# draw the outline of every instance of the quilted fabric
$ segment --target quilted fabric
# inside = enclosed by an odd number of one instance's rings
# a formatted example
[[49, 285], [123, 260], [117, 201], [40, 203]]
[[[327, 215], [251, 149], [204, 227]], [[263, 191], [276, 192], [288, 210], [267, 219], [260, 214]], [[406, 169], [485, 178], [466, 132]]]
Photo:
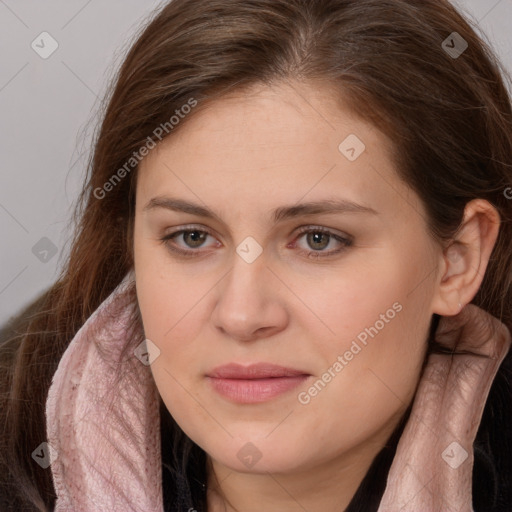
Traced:
[[46, 404], [47, 433], [52, 475], [57, 495], [56, 512], [71, 511], [132, 511], [163, 512], [161, 461], [159, 395], [148, 364], [134, 352], [145, 340], [139, 323], [132, 321], [135, 310], [134, 274], [130, 272], [80, 329], [67, 348], [53, 377]]

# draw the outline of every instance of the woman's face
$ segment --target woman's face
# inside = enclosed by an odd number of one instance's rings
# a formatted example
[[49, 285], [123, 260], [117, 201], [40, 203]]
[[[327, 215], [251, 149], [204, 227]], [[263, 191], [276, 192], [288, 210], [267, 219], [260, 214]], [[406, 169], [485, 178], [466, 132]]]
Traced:
[[[215, 465], [237, 472], [295, 473], [322, 467], [346, 467], [363, 460], [367, 467], [386, 440], [413, 397], [424, 355], [436, 288], [439, 250], [427, 235], [424, 210], [417, 195], [399, 180], [389, 156], [390, 142], [380, 131], [336, 105], [328, 90], [296, 84], [233, 94], [192, 113], [180, 130], [153, 149], [140, 165], [137, 187], [134, 244], [137, 294], [146, 337], [161, 351], [150, 367], [164, 403], [184, 432], [209, 454]], [[216, 367], [232, 363], [246, 366], [262, 362], [296, 370], [302, 376], [250, 379], [211, 378]]]

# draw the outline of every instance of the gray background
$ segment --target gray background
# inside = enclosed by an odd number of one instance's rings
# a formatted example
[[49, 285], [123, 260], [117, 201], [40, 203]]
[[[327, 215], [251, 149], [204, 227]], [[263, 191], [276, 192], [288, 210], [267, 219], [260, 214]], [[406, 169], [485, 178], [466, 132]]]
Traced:
[[[93, 133], [99, 120], [98, 108], [109, 81], [145, 19], [167, 0], [108, 0], [52, 0], [47, 2], [23, 0], [0, 0], [0, 147], [1, 151], [0, 222], [1, 235], [0, 264], [0, 325], [4, 324], [40, 293], [54, 282], [69, 250], [69, 219], [83, 179]], [[452, 0], [476, 22], [507, 68], [512, 74], [512, 0]], [[30, 45], [43, 32], [48, 32], [58, 43], [58, 49], [47, 59], [42, 59]], [[49, 42], [45, 39], [44, 47], [49, 49]]]

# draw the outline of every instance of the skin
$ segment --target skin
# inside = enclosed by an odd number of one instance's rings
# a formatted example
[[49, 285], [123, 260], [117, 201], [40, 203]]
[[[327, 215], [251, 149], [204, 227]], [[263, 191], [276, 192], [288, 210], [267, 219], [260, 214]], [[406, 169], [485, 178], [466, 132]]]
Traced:
[[[375, 127], [356, 117], [327, 87], [293, 83], [258, 87], [229, 95], [202, 108], [197, 107], [179, 130], [160, 144], [140, 163], [136, 194], [134, 249], [137, 295], [146, 337], [159, 348], [160, 354], [151, 365], [154, 380], [168, 410], [188, 436], [208, 453], [208, 510], [213, 511], [265, 511], [342, 510], [348, 505], [369, 467], [413, 399], [419, 380], [432, 313], [455, 315], [478, 291], [498, 229], [499, 215], [483, 201], [473, 203], [457, 241], [448, 251], [428, 236], [425, 211], [419, 197], [398, 178], [390, 155], [391, 141]], [[216, 366], [228, 363], [269, 362], [302, 370], [312, 375], [301, 387], [260, 404], [235, 404], [214, 392], [205, 375]], [[367, 343], [307, 404], [299, 403], [298, 393], [306, 391], [349, 349], [359, 333], [374, 325], [396, 302], [402, 307]], [[309, 214], [274, 222], [270, 213], [274, 208], [327, 199], [346, 199], [373, 208], [378, 214], [355, 212]], [[219, 219], [157, 207], [144, 209], [153, 197], [172, 197], [210, 208]], [[352, 133], [365, 143], [365, 150], [352, 162], [337, 147]], [[262, 247], [262, 253], [250, 264], [235, 251], [249, 235]], [[353, 242], [345, 247], [333, 237], [316, 238], [298, 233], [299, 227], [326, 229]], [[262, 457], [250, 468], [236, 456], [249, 441]], [[211, 232], [201, 243], [186, 233], [162, 244], [161, 237], [185, 229]], [[188, 257], [171, 252], [171, 246], [195, 252], [196, 257]], [[340, 253], [309, 259], [306, 253], [326, 253], [340, 248]]]

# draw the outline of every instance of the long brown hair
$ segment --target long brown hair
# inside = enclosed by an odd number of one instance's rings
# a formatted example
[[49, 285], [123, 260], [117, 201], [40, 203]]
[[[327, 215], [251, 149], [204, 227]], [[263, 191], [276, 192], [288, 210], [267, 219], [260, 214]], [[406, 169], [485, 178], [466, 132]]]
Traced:
[[[1, 367], [0, 502], [19, 510], [50, 510], [55, 500], [50, 471], [41, 469], [31, 458], [32, 451], [46, 438], [44, 408], [48, 388], [62, 354], [79, 328], [116, 286], [133, 264], [132, 244], [137, 165], [125, 166], [149, 140], [159, 143], [155, 128], [167, 125], [164, 136], [171, 136], [207, 103], [221, 98], [224, 93], [254, 84], [296, 80], [328, 83], [355, 112], [382, 130], [393, 140], [396, 171], [424, 202], [430, 232], [441, 244], [452, 237], [461, 223], [465, 204], [475, 198], [484, 198], [497, 208], [503, 221], [482, 285], [472, 302], [491, 313], [512, 329], [512, 201], [506, 192], [512, 185], [512, 114], [510, 98], [502, 77], [508, 76], [488, 44], [447, 0], [173, 0], [156, 13], [132, 45], [105, 99], [103, 121], [95, 137], [84, 187], [76, 206], [74, 235], [69, 256], [58, 281], [23, 314], [12, 335], [1, 347]], [[502, 503], [512, 504], [510, 476], [511, 470], [511, 438], [503, 430], [511, 431], [509, 354], [493, 385], [477, 440], [491, 475], [492, 489], [474, 488], [475, 498], [487, 512]], [[175, 125], [169, 126], [169, 118], [193, 98], [199, 103]], [[450, 55], [444, 40], [453, 48], [454, 31], [468, 44], [459, 56]], [[191, 441], [175, 425], [168, 423], [169, 435], [192, 446]], [[385, 482], [385, 465], [362, 482], [367, 486], [378, 477]], [[114, 185], [111, 178], [121, 167], [128, 171]], [[475, 459], [475, 471], [485, 474], [484, 464]], [[180, 468], [186, 467], [190, 451], [184, 450]], [[363, 510], [373, 510], [368, 502], [360, 501]], [[190, 459], [190, 464], [201, 465], [203, 458]]]

